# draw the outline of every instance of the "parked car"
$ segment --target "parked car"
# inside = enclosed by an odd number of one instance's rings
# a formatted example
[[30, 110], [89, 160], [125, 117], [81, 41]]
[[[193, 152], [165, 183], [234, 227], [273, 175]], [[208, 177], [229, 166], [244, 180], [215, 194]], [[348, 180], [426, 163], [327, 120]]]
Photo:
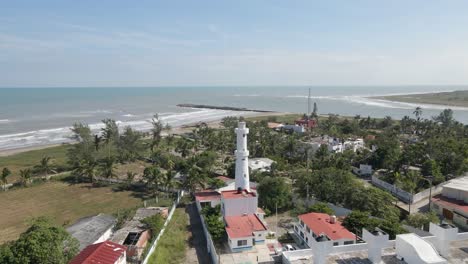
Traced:
[[293, 246], [289, 244], [285, 244], [283, 247], [283, 251], [293, 251], [297, 250], [296, 247]]

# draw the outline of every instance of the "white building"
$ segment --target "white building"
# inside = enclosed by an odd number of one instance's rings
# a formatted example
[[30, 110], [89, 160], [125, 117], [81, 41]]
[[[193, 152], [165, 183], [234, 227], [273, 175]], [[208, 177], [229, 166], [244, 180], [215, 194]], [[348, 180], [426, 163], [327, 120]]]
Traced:
[[251, 190], [251, 186], [249, 174], [249, 152], [247, 148], [247, 137], [249, 130], [246, 126], [245, 122], [239, 122], [238, 128], [236, 128], [237, 140], [237, 148], [235, 152], [236, 162], [236, 167], [234, 185], [229, 184], [226, 186], [217, 190], [207, 190], [194, 194], [199, 212], [206, 206], [214, 207], [219, 204], [221, 205], [221, 211], [228, 236], [228, 244], [232, 252], [236, 252], [251, 249], [255, 244], [264, 243], [267, 232], [267, 228], [263, 219], [265, 213], [258, 206], [258, 197], [255, 191]]
[[359, 138], [355, 139], [347, 139], [344, 143], [343, 142], [344, 150], [351, 150], [354, 152], [365, 147], [364, 141], [362, 138]]
[[284, 130], [287, 130], [292, 131], [296, 133], [305, 133], [306, 129], [304, 126], [296, 125], [297, 124], [291, 125], [292, 124], [287, 124], [280, 127]]
[[269, 172], [274, 161], [268, 158], [253, 158], [249, 160], [249, 168], [252, 172], [255, 171], [265, 172]]
[[356, 236], [344, 227], [340, 221], [335, 218], [337, 217], [322, 213], [309, 213], [307, 214], [298, 215], [299, 222], [294, 225], [294, 231], [303, 242], [306, 245], [310, 248], [313, 248], [315, 242], [329, 241], [333, 242], [333, 246], [354, 244], [355, 242]]
[[434, 209], [447, 220], [451, 220], [456, 225], [464, 229], [468, 229], [468, 176], [452, 180], [443, 186], [441, 194], [433, 197], [432, 200], [432, 209]]
[[360, 164], [359, 168], [353, 167], [353, 172], [358, 175], [360, 176], [364, 176], [368, 177], [372, 176], [373, 172], [372, 167], [372, 165], [362, 164]]

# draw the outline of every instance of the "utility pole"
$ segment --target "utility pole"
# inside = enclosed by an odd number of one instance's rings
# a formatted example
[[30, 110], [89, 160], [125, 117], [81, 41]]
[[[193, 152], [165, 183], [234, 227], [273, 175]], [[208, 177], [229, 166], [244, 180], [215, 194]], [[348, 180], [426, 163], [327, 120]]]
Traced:
[[277, 202], [275, 203], [276, 211], [276, 225], [275, 234], [278, 238], [278, 217], [277, 206]]

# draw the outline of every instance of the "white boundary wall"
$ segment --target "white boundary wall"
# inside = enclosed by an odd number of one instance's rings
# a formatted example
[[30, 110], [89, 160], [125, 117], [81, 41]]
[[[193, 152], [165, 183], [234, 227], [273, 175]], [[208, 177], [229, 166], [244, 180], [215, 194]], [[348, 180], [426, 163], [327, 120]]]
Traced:
[[183, 190], [178, 193], [178, 196], [172, 207], [164, 224], [163, 227], [155, 240], [151, 246], [150, 250], [147, 253], [145, 258], [144, 259], [143, 264], [147, 264], [151, 255], [153, 254], [160, 239], [164, 233], [167, 226], [170, 221], [171, 220], [177, 206], [180, 201], [181, 197], [184, 195], [184, 191]]
[[[282, 253], [282, 259], [283, 263], [287, 264], [291, 264], [291, 261], [308, 259], [312, 260], [313, 254], [312, 249], [304, 249], [302, 250], [290, 251], [286, 251]], [[335, 254], [346, 253], [358, 251], [364, 251], [368, 250], [368, 243], [360, 243], [358, 244], [338, 246], [334, 246], [331, 254], [329, 255]], [[464, 240], [468, 240], [468, 232], [463, 233], [458, 233], [457, 238], [458, 241]], [[423, 237], [423, 239], [433, 245], [437, 239], [434, 235], [429, 237]], [[395, 240], [390, 240], [385, 248], [393, 248], [397, 245]]]
[[436, 194], [441, 193], [443, 185], [448, 182], [443, 182], [436, 186], [433, 186], [431, 191], [429, 188], [418, 193], [412, 194], [399, 188], [396, 186], [386, 182], [373, 175], [372, 178], [372, 184], [378, 187], [386, 190], [401, 200], [406, 203], [415, 203], [427, 198], [428, 198], [431, 193], [432, 196]]

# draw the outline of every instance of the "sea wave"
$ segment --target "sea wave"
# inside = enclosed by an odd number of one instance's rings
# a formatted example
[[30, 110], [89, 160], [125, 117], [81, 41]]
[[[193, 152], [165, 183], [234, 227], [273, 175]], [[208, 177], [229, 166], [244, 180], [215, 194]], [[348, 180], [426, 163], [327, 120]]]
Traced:
[[[393, 94], [381, 95], [360, 95], [338, 96], [312, 96], [309, 98], [314, 99], [325, 100], [344, 101], [353, 104], [370, 106], [383, 108], [400, 109], [413, 109], [417, 107], [421, 107], [425, 109], [440, 110], [449, 108], [453, 110], [468, 111], [468, 107], [464, 107], [443, 105], [430, 104], [414, 103], [395, 101], [377, 98], [373, 97], [396, 95], [402, 95], [394, 93]], [[296, 95], [285, 96], [288, 98], [308, 98], [308, 96]], [[418, 93], [410, 93], [413, 94], [423, 94], [420, 92]]]
[[7, 119], [0, 119], [0, 123], [8, 123], [13, 122], [11, 120]]
[[[71, 142], [70, 136], [72, 135], [70, 127], [58, 127], [11, 134], [0, 135], [0, 150], [5, 150], [23, 148], [36, 146], [58, 144]], [[218, 120], [227, 116], [244, 116], [253, 115], [256, 113], [250, 112], [245, 112], [205, 109], [197, 109], [189, 112], [175, 113], [162, 113], [159, 115], [162, 121], [174, 127], [179, 127], [183, 125], [196, 123], [199, 122], [208, 122]], [[152, 114], [148, 114], [144, 119], [127, 121], [117, 120], [116, 122], [122, 130], [125, 126], [130, 126], [139, 131], [148, 131], [152, 128], [151, 119]], [[89, 124], [90, 129], [95, 133], [99, 133], [104, 126], [102, 123]]]

